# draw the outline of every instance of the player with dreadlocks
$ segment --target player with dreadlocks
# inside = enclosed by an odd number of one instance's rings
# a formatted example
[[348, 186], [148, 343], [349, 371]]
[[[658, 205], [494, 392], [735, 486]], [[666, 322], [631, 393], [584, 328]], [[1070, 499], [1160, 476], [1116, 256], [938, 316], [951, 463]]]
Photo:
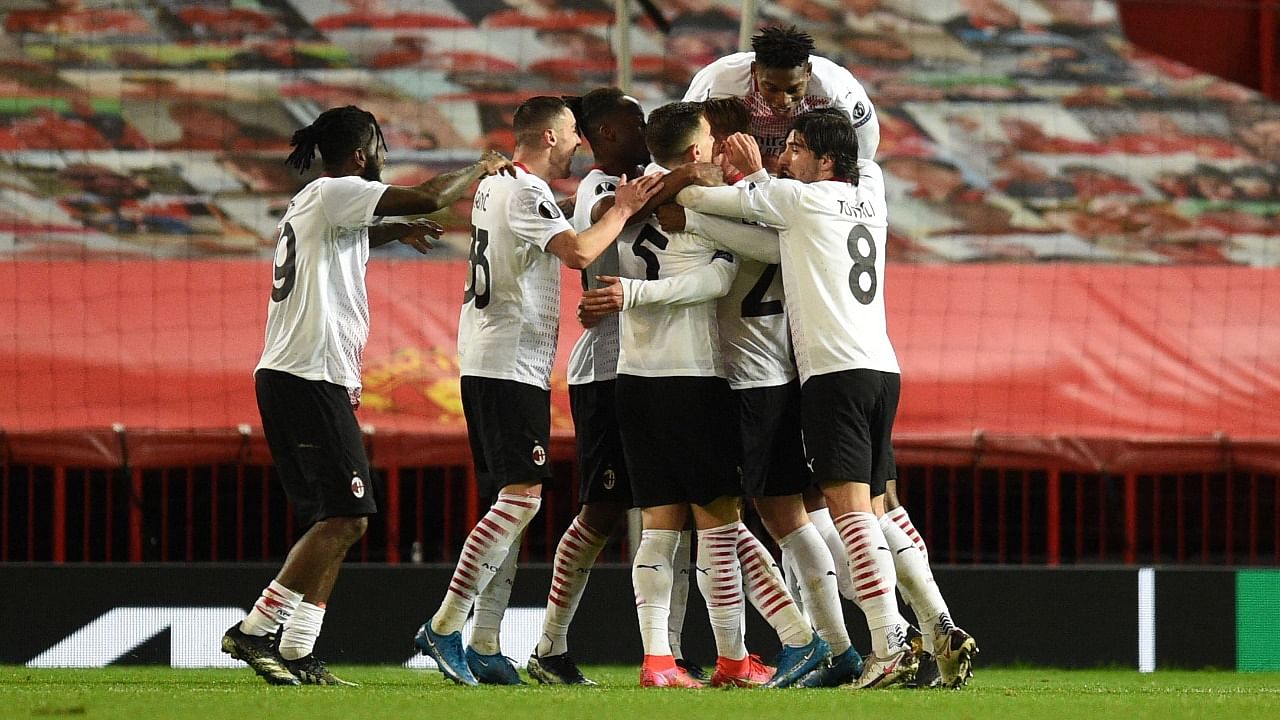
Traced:
[[864, 88], [845, 68], [814, 53], [813, 37], [793, 27], [765, 27], [752, 37], [752, 51], [736, 53], [716, 60], [695, 75], [684, 97], [687, 102], [734, 96], [741, 97], [751, 111], [750, 134], [756, 138], [767, 170], [773, 172], [796, 117], [811, 110], [824, 107], [835, 107], [848, 115], [856, 130], [860, 158], [872, 159], [878, 146], [880, 133], [877, 116]]
[[266, 439], [287, 496], [307, 530], [293, 546], [276, 578], [264, 589], [246, 618], [226, 631], [221, 650], [245, 662], [271, 685], [352, 685], [334, 676], [312, 652], [340, 566], [349, 548], [364, 535], [368, 517], [377, 511], [370, 482], [372, 478], [355, 413], [361, 386], [361, 357], [369, 328], [365, 270], [370, 248], [398, 240], [425, 254], [444, 229], [429, 220], [381, 224], [381, 217], [429, 214], [453, 202], [482, 176], [515, 171], [509, 160], [489, 150], [476, 163], [413, 186], [389, 186], [379, 181], [387, 146], [374, 115], [354, 106], [327, 109], [310, 125], [295, 132], [287, 163], [301, 172], [308, 169], [318, 148], [326, 171], [294, 196], [279, 224], [267, 318], [265, 349], [255, 370], [256, 393]]

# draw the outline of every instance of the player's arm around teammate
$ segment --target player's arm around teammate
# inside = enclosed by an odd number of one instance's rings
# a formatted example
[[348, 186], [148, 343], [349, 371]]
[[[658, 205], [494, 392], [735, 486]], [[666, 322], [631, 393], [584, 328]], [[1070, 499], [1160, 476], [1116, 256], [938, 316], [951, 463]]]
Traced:
[[253, 376], [264, 432], [285, 491], [306, 531], [291, 549], [276, 578], [265, 588], [247, 617], [224, 634], [221, 649], [248, 664], [270, 684], [343, 684], [311, 653], [323, 621], [327, 601], [347, 550], [365, 533], [368, 516], [377, 513], [370, 470], [354, 409], [360, 393], [360, 359], [369, 328], [365, 268], [370, 246], [400, 238], [424, 251], [428, 237], [438, 237], [442, 228], [429, 221], [396, 224], [369, 237], [378, 217], [431, 213], [460, 196], [477, 177], [511, 167], [504, 157], [491, 153], [470, 169], [444, 180], [415, 187], [388, 186], [380, 181], [386, 146], [374, 115], [351, 105], [325, 111], [310, 125], [295, 132], [288, 164], [304, 172], [319, 149], [326, 173], [295, 194], [281, 220], [270, 296], [265, 347]]

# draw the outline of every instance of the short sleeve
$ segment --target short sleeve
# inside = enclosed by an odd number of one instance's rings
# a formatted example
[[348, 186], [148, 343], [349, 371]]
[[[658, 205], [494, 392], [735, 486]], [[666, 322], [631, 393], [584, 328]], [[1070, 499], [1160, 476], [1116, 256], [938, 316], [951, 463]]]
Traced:
[[567, 230], [572, 230], [572, 226], [566, 218], [547, 187], [534, 184], [521, 186], [512, 194], [508, 204], [509, 221], [512, 232], [520, 239], [535, 245], [544, 250], [551, 238]]
[[322, 184], [319, 191], [323, 209], [331, 225], [343, 228], [361, 228], [374, 224], [374, 212], [381, 197], [389, 186], [380, 182], [366, 180], [357, 176], [346, 176], [330, 179]]

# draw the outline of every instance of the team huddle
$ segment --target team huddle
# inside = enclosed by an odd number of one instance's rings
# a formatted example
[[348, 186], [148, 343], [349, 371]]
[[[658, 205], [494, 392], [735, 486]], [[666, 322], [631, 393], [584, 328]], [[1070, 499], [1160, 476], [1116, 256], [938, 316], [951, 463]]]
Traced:
[[[560, 315], [559, 266], [582, 270], [581, 333], [568, 362], [583, 506], [558, 544], [543, 631], [526, 669], [540, 683], [590, 685], [569, 654], [567, 633], [596, 557], [630, 508], [639, 508], [643, 527], [631, 570], [643, 651], [641, 686], [820, 687], [963, 686], [970, 678], [975, 639], [955, 625], [933, 578], [923, 540], [899, 501], [891, 437], [901, 377], [885, 321], [886, 201], [882, 173], [873, 160], [879, 126], [866, 92], [846, 70], [813, 54], [812, 39], [794, 29], [767, 28], [753, 37], [753, 51], [724, 57], [697, 74], [684, 100], [645, 112], [617, 88], [599, 88], [579, 98], [530, 97], [514, 113], [514, 163], [488, 151], [476, 164], [411, 188], [380, 183], [384, 144], [374, 116], [354, 107], [334, 108], [296, 134], [290, 162], [303, 170], [319, 148], [328, 174], [297, 194], [281, 222], [265, 351], [254, 375], [265, 432], [289, 498], [310, 526], [246, 618], [223, 636], [223, 649], [275, 684], [343, 684], [312, 653], [339, 565], [377, 507], [364, 488], [370, 474], [353, 411], [359, 400], [359, 357], [369, 330], [363, 271], [369, 248], [398, 239], [425, 252], [442, 229], [428, 221], [389, 223], [374, 218], [429, 213], [460, 197], [477, 178], [465, 290], [458, 335], [462, 399], [477, 475], [495, 501], [468, 536], [441, 604], [414, 638], [445, 676], [463, 685], [523, 683], [498, 641], [524, 531], [540, 507], [542, 484], [549, 480], [550, 386]], [[690, 575], [706, 603], [718, 655], [710, 675], [681, 655], [681, 639]], [[747, 650], [743, 615], [748, 601], [776, 632], [782, 649], [771, 666]], [[585, 136], [596, 164], [579, 185], [569, 217], [547, 183], [569, 176], [572, 157]], [[840, 597], [863, 610], [873, 645], [864, 657], [850, 642]], [[783, 553], [781, 567], [742, 522], [745, 497]], [[916, 617], [914, 628], [899, 614], [898, 592]], [[473, 613], [472, 635], [464, 646], [461, 629]]]

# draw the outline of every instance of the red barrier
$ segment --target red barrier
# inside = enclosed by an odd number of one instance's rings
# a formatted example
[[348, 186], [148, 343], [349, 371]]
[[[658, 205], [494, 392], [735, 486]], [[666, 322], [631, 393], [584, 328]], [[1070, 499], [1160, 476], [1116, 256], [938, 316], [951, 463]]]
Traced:
[[[1020, 468], [902, 466], [898, 490], [927, 544], [934, 564], [1078, 565], [1094, 563], [1280, 565], [1280, 475], [1226, 469], [1215, 473], [1129, 473], [1120, 475]], [[126, 472], [5, 464], [0, 475], [0, 561], [107, 562], [280, 560], [296, 537], [297, 529], [270, 467], [258, 465], [193, 466], [163, 470]], [[377, 468], [375, 489], [381, 510], [353, 557], [366, 562], [452, 562], [475, 521], [458, 510], [480, 504], [474, 476], [464, 465], [455, 467]], [[556, 462], [555, 481], [546, 486], [543, 509], [526, 536], [523, 559], [550, 562], [560, 536], [577, 510], [576, 483], [570, 463]], [[609, 560], [626, 560], [626, 542], [605, 553]], [[1063, 528], [1072, 529], [1064, 543]]]

